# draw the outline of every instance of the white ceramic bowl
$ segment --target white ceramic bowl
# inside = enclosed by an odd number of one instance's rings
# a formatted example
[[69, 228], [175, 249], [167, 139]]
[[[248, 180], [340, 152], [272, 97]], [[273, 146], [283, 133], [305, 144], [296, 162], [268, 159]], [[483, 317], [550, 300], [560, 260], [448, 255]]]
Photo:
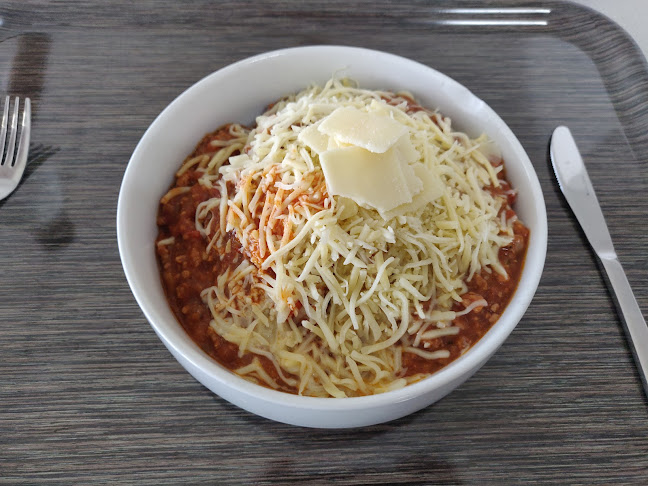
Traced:
[[[136, 300], [156, 333], [179, 362], [202, 384], [226, 400], [253, 413], [282, 422], [309, 427], [338, 428], [370, 425], [396, 419], [416, 411], [440, 399], [475, 373], [501, 345], [519, 322], [535, 293], [542, 271], [546, 252], [547, 226], [545, 206], [540, 186], [532, 165], [522, 146], [505, 123], [492, 109], [457, 82], [427, 66], [391, 54], [358, 48], [335, 46], [315, 46], [288, 49], [265, 53], [230, 65], [208, 76], [189, 88], [170, 104], [150, 126], [135, 149], [124, 175], [117, 209], [117, 230], [120, 255], [126, 276]], [[399, 390], [373, 396], [344, 399], [301, 397], [261, 387], [236, 376], [203, 353], [178, 324], [165, 299], [154, 250], [158, 201], [172, 183], [174, 173], [204, 134], [228, 122], [251, 124], [269, 103], [316, 82], [322, 84], [334, 74], [352, 77], [364, 88], [410, 91], [425, 106], [438, 109], [453, 119], [453, 125], [475, 137], [485, 131], [501, 149], [510, 181], [519, 191], [516, 211], [532, 232], [524, 270], [517, 291], [503, 315], [490, 331], [463, 356], [427, 379]]]

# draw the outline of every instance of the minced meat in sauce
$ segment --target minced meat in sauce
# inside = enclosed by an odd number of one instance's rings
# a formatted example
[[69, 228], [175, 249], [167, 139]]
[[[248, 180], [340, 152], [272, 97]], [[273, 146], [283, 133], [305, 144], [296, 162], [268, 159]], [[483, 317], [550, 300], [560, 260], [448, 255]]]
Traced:
[[[227, 269], [236, 267], [245, 257], [236, 238], [230, 237], [231, 251], [222, 256], [215, 252], [206, 252], [208, 243], [195, 228], [196, 207], [205, 200], [220, 196], [218, 189], [204, 187], [197, 182], [202, 173], [189, 170], [176, 178], [172, 187], [190, 187], [189, 191], [174, 197], [160, 205], [157, 221], [159, 229], [158, 242], [174, 236], [174, 245], [156, 245], [163, 284], [170, 307], [187, 333], [204, 351], [228, 369], [234, 370], [249, 364], [255, 356], [269, 375], [287, 391], [294, 393], [294, 389], [283, 384], [275, 368], [268, 358], [247, 353], [240, 356], [238, 346], [225, 340], [212, 330], [210, 310], [200, 297], [203, 290], [214, 285], [217, 277]], [[453, 310], [460, 311], [472, 302], [484, 298], [489, 306], [478, 307], [471, 312], [454, 320], [453, 324], [462, 330], [456, 335], [446, 336], [427, 341], [425, 351], [445, 349], [451, 353], [448, 358], [429, 360], [410, 353], [403, 353], [403, 375], [432, 374], [460, 356], [483, 336], [499, 318], [512, 297], [521, 276], [529, 238], [529, 230], [517, 220], [513, 225], [514, 235], [512, 243], [500, 249], [499, 258], [509, 277], [484, 270], [467, 282], [468, 290], [461, 303], [456, 303]], [[211, 140], [226, 140], [230, 135], [226, 126], [203, 137], [190, 157], [216, 152], [210, 144]], [[514, 214], [511, 208], [516, 196], [505, 181], [500, 187], [487, 189], [508, 199], [502, 210], [510, 217]]]

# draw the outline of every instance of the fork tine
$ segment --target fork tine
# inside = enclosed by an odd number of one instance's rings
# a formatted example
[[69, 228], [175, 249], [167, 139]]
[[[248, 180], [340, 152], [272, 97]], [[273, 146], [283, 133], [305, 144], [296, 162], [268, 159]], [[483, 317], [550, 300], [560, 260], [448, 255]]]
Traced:
[[22, 128], [17, 151], [14, 167], [21, 173], [27, 162], [30, 139], [31, 123], [31, 105], [30, 98], [25, 98], [24, 103], [24, 107], [22, 121]]
[[6, 139], [9, 106], [10, 102], [10, 97], [6, 95], [2, 119], [0, 129], [0, 166], [4, 164], [4, 150]]
[[14, 107], [11, 119], [11, 126], [9, 132], [9, 140], [5, 154], [3, 165], [13, 167], [15, 145], [17, 133], [18, 118], [19, 106], [19, 99], [17, 96], [14, 100]]
[[[10, 99], [8, 97], [4, 110], [4, 116], [0, 124], [0, 137], [1, 141], [0, 148], [0, 200], [4, 199], [14, 191], [18, 185], [22, 177], [27, 162], [30, 138], [31, 118], [31, 104], [29, 98], [25, 98], [24, 102], [20, 136], [17, 149], [14, 154], [14, 150], [18, 136], [18, 122], [20, 107], [20, 99], [16, 96], [9, 128], [8, 121]], [[5, 140], [8, 134], [9, 138], [6, 144], [6, 152], [5, 149]]]

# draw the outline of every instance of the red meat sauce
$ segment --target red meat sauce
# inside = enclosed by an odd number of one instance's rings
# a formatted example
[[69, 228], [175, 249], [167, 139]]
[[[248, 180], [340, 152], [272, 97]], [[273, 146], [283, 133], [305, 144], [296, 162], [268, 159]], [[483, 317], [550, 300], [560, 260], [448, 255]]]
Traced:
[[433, 360], [427, 360], [415, 354], [407, 353], [403, 355], [402, 363], [406, 376], [418, 374], [431, 374], [446, 366], [460, 356], [482, 338], [499, 318], [508, 304], [517, 287], [523, 268], [529, 236], [529, 231], [521, 222], [517, 221], [513, 224], [514, 236], [512, 243], [500, 249], [499, 254], [500, 261], [507, 273], [507, 278], [493, 271], [489, 273], [485, 270], [473, 276], [471, 280], [467, 282], [468, 292], [462, 296], [462, 302], [454, 304], [453, 311], [460, 311], [477, 300], [485, 299], [488, 305], [476, 308], [467, 314], [454, 319], [453, 324], [461, 329], [457, 335], [446, 336], [427, 341], [427, 351], [434, 351], [440, 349], [449, 350], [450, 357]]
[[[156, 245], [158, 261], [163, 285], [170, 307], [183, 328], [202, 350], [228, 369], [234, 370], [247, 365], [256, 357], [270, 376], [278, 383], [283, 383], [274, 366], [266, 357], [253, 355], [249, 353], [239, 356], [238, 346], [225, 340], [210, 328], [211, 315], [208, 307], [201, 298], [201, 291], [214, 285], [217, 277], [230, 268], [235, 269], [244, 258], [241, 246], [237, 239], [230, 235], [231, 251], [221, 256], [214, 252], [207, 252], [208, 241], [195, 229], [195, 215], [197, 206], [202, 202], [211, 198], [221, 196], [218, 188], [207, 188], [197, 183], [202, 174], [194, 170], [188, 170], [176, 179], [172, 187], [190, 187], [189, 191], [172, 198], [167, 202], [159, 206], [157, 221], [159, 231], [157, 242], [173, 236], [175, 241], [172, 245]], [[227, 125], [214, 132], [205, 136], [188, 159], [204, 154], [209, 155], [217, 151], [209, 144], [213, 140], [226, 140], [231, 137]]]
[[[194, 170], [189, 170], [174, 180], [172, 187], [190, 187], [189, 191], [179, 195], [160, 205], [157, 220], [159, 230], [157, 242], [173, 236], [175, 241], [170, 245], [156, 245], [162, 281], [170, 307], [183, 328], [202, 350], [231, 371], [241, 368], [257, 358], [265, 370], [285, 392], [295, 393], [296, 389], [284, 384], [271, 361], [265, 357], [247, 353], [240, 356], [238, 346], [225, 340], [210, 328], [211, 313], [199, 294], [205, 289], [215, 284], [217, 277], [230, 268], [234, 268], [246, 257], [237, 239], [230, 234], [231, 251], [222, 256], [213, 251], [206, 252], [208, 242], [195, 228], [196, 207], [205, 200], [221, 196], [217, 188], [206, 188], [196, 182], [202, 174]], [[453, 310], [460, 311], [472, 302], [484, 298], [488, 304], [454, 320], [453, 324], [462, 330], [456, 335], [446, 336], [426, 341], [425, 351], [445, 349], [451, 353], [448, 358], [429, 360], [410, 353], [404, 353], [402, 375], [408, 376], [434, 373], [456, 359], [477, 342], [494, 324], [507, 306], [520, 280], [529, 239], [529, 230], [517, 220], [513, 226], [515, 236], [511, 244], [500, 249], [499, 257], [508, 277], [484, 270], [467, 282], [468, 292], [463, 295], [463, 301], [455, 305]], [[225, 140], [231, 137], [225, 126], [203, 138], [189, 158], [204, 154], [208, 155], [216, 151], [210, 144], [210, 140]], [[515, 214], [511, 207], [515, 200], [515, 195], [503, 174], [500, 186], [488, 188], [494, 195], [504, 197], [506, 201], [502, 208], [510, 218]]]

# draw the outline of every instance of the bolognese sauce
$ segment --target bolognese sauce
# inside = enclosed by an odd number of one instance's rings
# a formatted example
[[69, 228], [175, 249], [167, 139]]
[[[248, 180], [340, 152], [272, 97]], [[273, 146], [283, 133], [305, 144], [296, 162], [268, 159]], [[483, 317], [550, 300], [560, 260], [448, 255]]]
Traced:
[[[220, 285], [219, 297], [245, 294], [247, 305], [253, 306], [268, 298], [266, 281], [278, 279], [273, 266], [266, 263], [273, 257], [272, 241], [262, 241], [262, 229], [282, 249], [305, 230], [298, 231], [291, 222], [296, 207], [312, 215], [327, 208], [330, 198], [322, 172], [312, 172], [303, 177], [312, 192], [290, 194], [295, 185], [276, 178], [264, 194], [260, 184], [251, 187], [251, 178], [224, 181], [223, 170], [227, 171], [231, 160], [246, 156], [255, 147], [249, 143], [231, 146], [209, 183], [203, 183], [208, 159], [213, 161], [233, 137], [233, 127], [241, 126], [230, 124], [204, 136], [179, 170], [170, 189], [160, 202], [157, 220], [159, 230], [156, 247], [162, 282], [170, 307], [184, 329], [199, 347], [223, 366], [235, 372], [256, 366], [256, 383], [291, 393], [302, 393], [299, 376], [270, 353], [256, 353], [245, 349], [245, 341], [230, 339], [228, 333], [214, 324], [217, 317], [207, 294]], [[404, 378], [410, 383], [436, 372], [458, 358], [482, 338], [501, 316], [515, 292], [521, 277], [530, 234], [513, 210], [516, 194], [507, 180], [502, 159], [490, 154], [488, 163], [492, 183], [479, 189], [498, 202], [490, 209], [496, 220], [504, 222], [501, 235], [506, 244], [500, 246], [495, 258], [465, 279], [461, 286], [463, 290], [443, 312], [454, 315], [447, 323], [427, 321], [422, 317], [435, 309], [435, 292], [426, 302], [410, 282], [399, 283], [416, 295], [419, 303], [408, 307], [413, 330], [391, 344], [404, 350], [396, 357], [397, 369], [392, 379]], [[379, 97], [391, 107], [400, 107], [409, 115], [428, 117], [435, 133], [449, 129], [449, 119], [425, 109], [407, 95], [394, 96], [388, 93]], [[307, 322], [302, 330], [308, 343], [327, 359], [335, 360], [335, 350], [330, 345], [330, 336], [317, 332]], [[260, 276], [254, 285], [237, 283], [223, 294], [223, 281], [247, 264]], [[288, 316], [294, 331], [295, 323], [306, 323], [310, 315], [304, 307], [302, 298], [290, 300]], [[226, 217], [247, 221], [248, 228], [243, 232], [227, 223], [228, 232], [224, 232], [223, 204], [203, 205], [210, 200], [226, 201], [234, 212]], [[334, 377], [336, 385], [347, 387], [347, 397], [373, 393], [362, 387], [363, 378], [355, 367], [351, 369], [361, 388], [355, 388], [342, 378]], [[310, 299], [318, 293], [332, 309], [334, 299], [322, 297], [334, 285], [327, 278], [305, 289]], [[380, 270], [373, 284], [367, 283], [362, 292], [349, 297], [352, 304], [366, 301], [381, 278]], [[386, 250], [374, 249], [371, 258], [376, 258], [383, 269], [395, 258], [387, 258]], [[237, 210], [233, 195], [244, 189], [252, 192], [242, 197], [247, 203]], [[466, 144], [467, 135], [453, 132], [454, 144]], [[361, 272], [357, 270], [341, 283], [349, 288]], [[263, 212], [248, 214], [248, 204], [263, 207]], [[344, 330], [356, 326], [349, 310]], [[262, 177], [276, 177], [275, 168], [263, 170]], [[284, 211], [282, 222], [268, 220], [268, 215], [280, 214]], [[271, 137], [270, 129], [258, 130], [264, 140]], [[368, 343], [361, 350], [381, 349]], [[400, 326], [399, 321], [391, 318], [392, 329]], [[356, 352], [355, 362], [367, 364]], [[363, 320], [372, 320], [363, 310]], [[293, 122], [299, 131], [304, 128], [297, 122]], [[431, 333], [421, 332], [430, 325]], [[276, 106], [268, 117], [275, 117]], [[284, 355], [299, 357], [291, 351]], [[269, 204], [275, 209], [266, 213]], [[466, 197], [461, 188], [459, 198]], [[352, 254], [345, 261], [353, 262]]]
[[[246, 257], [237, 239], [230, 236], [231, 250], [223, 261], [206, 251], [208, 242], [195, 230], [195, 215], [197, 205], [208, 198], [219, 196], [218, 189], [207, 190], [197, 182], [201, 174], [195, 171], [188, 171], [176, 178], [172, 187], [191, 187], [190, 191], [175, 197], [160, 205], [157, 223], [159, 228], [158, 242], [171, 237], [175, 238], [175, 245], [156, 245], [164, 288], [171, 308], [184, 329], [202, 350], [228, 369], [235, 370], [249, 364], [254, 356], [249, 353], [239, 357], [238, 346], [222, 338], [210, 326], [211, 317], [209, 309], [201, 297], [202, 290], [213, 285], [216, 278], [228, 268], [234, 268]], [[501, 315], [515, 291], [522, 272], [530, 231], [519, 221], [514, 224], [515, 236], [511, 244], [500, 249], [499, 257], [508, 277], [489, 271], [482, 271], [467, 282], [469, 292], [464, 295], [462, 302], [456, 304], [454, 310], [461, 310], [472, 301], [484, 299], [488, 304], [454, 320], [453, 325], [462, 329], [457, 335], [440, 337], [428, 342], [427, 351], [446, 349], [450, 351], [450, 357], [433, 360], [428, 360], [409, 352], [403, 356], [403, 375], [431, 374], [446, 366], [460, 356], [484, 336]], [[223, 140], [230, 136], [226, 126], [203, 138], [190, 157], [213, 154], [212, 140]], [[498, 188], [489, 189], [498, 195], [505, 197], [507, 202], [502, 211], [511, 212], [516, 196], [505, 182]], [[266, 372], [281, 385], [281, 379], [270, 361], [263, 356], [257, 356]], [[282, 390], [293, 393], [295, 388], [282, 384]]]
[[[157, 221], [159, 232], [156, 243], [173, 238], [174, 245], [155, 245], [164, 289], [171, 309], [186, 332], [201, 349], [221, 364], [232, 371], [249, 364], [253, 357], [250, 353], [240, 356], [238, 346], [222, 338], [210, 326], [211, 316], [208, 306], [202, 301], [201, 292], [212, 285], [216, 278], [229, 268], [234, 268], [245, 258], [239, 242], [233, 237], [228, 238], [232, 249], [222, 258], [216, 258], [215, 254], [207, 252], [207, 242], [195, 227], [195, 215], [198, 204], [212, 197], [220, 196], [218, 188], [208, 189], [197, 183], [202, 173], [190, 170], [175, 178], [172, 188], [191, 187], [191, 190], [160, 204]], [[226, 126], [203, 137], [189, 158], [193, 158], [202, 155], [213, 155], [215, 150], [211, 142], [217, 140], [224, 141], [232, 136]], [[274, 366], [264, 356], [256, 356], [261, 362], [266, 372], [280, 384], [281, 381]], [[294, 392], [291, 388], [284, 385], [285, 391]]]

